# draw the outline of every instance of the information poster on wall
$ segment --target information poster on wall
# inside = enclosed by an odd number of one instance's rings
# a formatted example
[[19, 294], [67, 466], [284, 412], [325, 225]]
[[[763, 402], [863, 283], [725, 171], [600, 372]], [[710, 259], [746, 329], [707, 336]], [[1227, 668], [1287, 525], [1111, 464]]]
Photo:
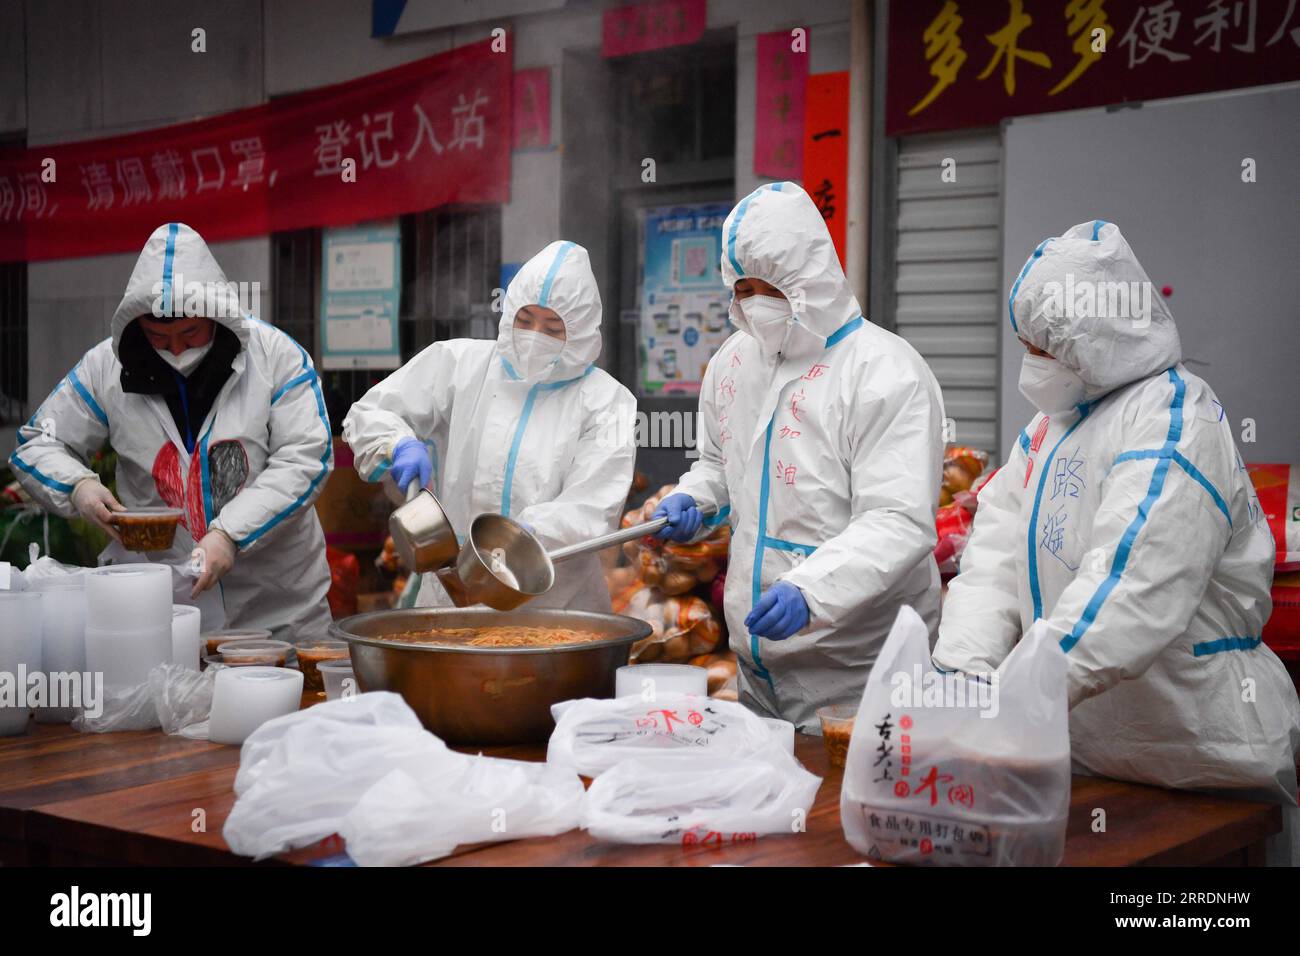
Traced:
[[398, 318], [401, 282], [400, 229], [396, 219], [356, 227], [325, 229], [322, 236], [321, 363], [323, 369], [395, 369], [401, 365]]
[[647, 208], [638, 213], [643, 221], [640, 246], [640, 384], [642, 394], [698, 394], [706, 364], [733, 330], [728, 318], [730, 295], [720, 276], [721, 228], [731, 206], [729, 201]]

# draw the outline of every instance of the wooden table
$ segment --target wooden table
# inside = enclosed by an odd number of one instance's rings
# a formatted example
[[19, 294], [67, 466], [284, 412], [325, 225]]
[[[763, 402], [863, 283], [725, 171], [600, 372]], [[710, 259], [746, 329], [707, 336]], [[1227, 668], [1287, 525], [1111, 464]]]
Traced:
[[[251, 862], [228, 851], [220, 832], [235, 799], [233, 788], [240, 748], [144, 731], [97, 735], [76, 733], [64, 725], [33, 725], [26, 736], [0, 738], [0, 864], [65, 865], [104, 863], [151, 865], [239, 865]], [[1146, 865], [1261, 864], [1263, 839], [1281, 830], [1281, 809], [1274, 805], [1238, 801], [1080, 776], [1074, 778], [1064, 864], [1069, 865]], [[753, 843], [721, 847], [662, 845], [638, 846], [600, 843], [578, 830], [554, 837], [465, 846], [434, 865], [455, 866], [564, 865], [835, 865], [862, 862], [845, 840], [838, 816], [842, 772], [829, 766], [819, 738], [799, 736], [795, 753], [809, 770], [824, 778], [804, 834], [762, 838]], [[272, 865], [319, 862], [342, 852], [336, 841], [327, 841], [268, 862]], [[491, 755], [541, 760], [544, 746], [489, 748]], [[1092, 832], [1095, 809], [1106, 810], [1106, 832]]]

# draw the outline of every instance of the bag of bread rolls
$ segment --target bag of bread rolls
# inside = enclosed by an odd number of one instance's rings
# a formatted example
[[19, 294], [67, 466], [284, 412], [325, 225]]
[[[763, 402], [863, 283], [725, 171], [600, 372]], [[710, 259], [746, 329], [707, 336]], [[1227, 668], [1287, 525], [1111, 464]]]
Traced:
[[713, 652], [723, 639], [722, 627], [711, 607], [700, 597], [693, 595], [668, 596], [660, 589], [640, 584], [611, 595], [613, 611], [643, 620], [653, 628], [651, 636], [631, 646], [630, 663], [683, 663], [693, 656]]

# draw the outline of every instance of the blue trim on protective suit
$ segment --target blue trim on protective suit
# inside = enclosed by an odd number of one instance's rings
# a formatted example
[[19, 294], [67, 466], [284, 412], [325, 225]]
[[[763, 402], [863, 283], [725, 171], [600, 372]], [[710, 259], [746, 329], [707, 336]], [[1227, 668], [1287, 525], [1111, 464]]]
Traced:
[[[1172, 454], [1165, 454], [1158, 459], [1145, 497], [1138, 507], [1138, 512], [1122, 536], [1113, 558], [1110, 572], [1097, 589], [1069, 634], [1060, 641], [1062, 650], [1068, 653], [1078, 642], [1094, 622], [1107, 597], [1121, 580], [1137, 536], [1145, 525], [1153, 508], [1161, 496], [1172, 459]], [[1183, 425], [1183, 407], [1186, 385], [1175, 369], [1169, 368], [1168, 374], [1174, 387], [1170, 408], [1170, 424], [1163, 452], [1172, 452], [1181, 438]]]
[[[302, 346], [281, 330], [248, 315], [247, 320], [275, 329], [297, 348], [302, 360], [303, 372], [313, 372], [310, 382], [316, 398], [317, 414], [326, 434], [326, 449], [320, 460], [321, 470], [312, 480], [305, 491], [288, 506], [244, 538], [235, 542], [238, 547], [247, 547], [291, 516], [309, 500], [316, 488], [329, 474], [329, 465], [333, 447], [333, 438], [318, 377], [312, 369], [309, 357]], [[207, 473], [207, 463], [205, 459], [204, 466], [205, 481]], [[206, 440], [204, 448], [206, 454]]]
[[500, 515], [509, 516], [514, 473], [525, 430], [533, 410], [536, 397], [540, 392], [555, 390], [581, 380], [591, 373], [595, 366], [590, 364], [582, 374], [573, 378], [556, 382], [534, 384], [529, 390], [512, 442], [508, 456], [503, 487]]
[[565, 241], [561, 245], [545, 277], [539, 298], [538, 305], [546, 308], [553, 282], [560, 267], [568, 252], [575, 244], [570, 241]]
[[[817, 546], [795, 543], [767, 535], [767, 515], [770, 490], [770, 445], [775, 416], [774, 412], [767, 426], [764, 442], [763, 466], [758, 506], [758, 526], [751, 584], [751, 609], [758, 604], [762, 588], [762, 572], [764, 553], [767, 548], [786, 551], [804, 551], [807, 555], [815, 552]], [[771, 675], [762, 662], [758, 636], [750, 633], [750, 648], [756, 674], [766, 681], [775, 695], [775, 688]], [[826, 349], [831, 348], [864, 325], [864, 318], [860, 315], [846, 323], [827, 338]]]
[[168, 223], [168, 233], [162, 271], [162, 316], [171, 316], [173, 310], [172, 305], [172, 288], [175, 247], [179, 223]]
[[1213, 640], [1196, 643], [1192, 648], [1194, 656], [1199, 657], [1207, 656], [1227, 651], [1250, 651], [1262, 644], [1262, 637], [1246, 637], [1230, 636]]
[[71, 494], [75, 487], [59, 481], [44, 474], [38, 469], [24, 461], [14, 451], [9, 460], [23, 471], [50, 488], [65, 494]]

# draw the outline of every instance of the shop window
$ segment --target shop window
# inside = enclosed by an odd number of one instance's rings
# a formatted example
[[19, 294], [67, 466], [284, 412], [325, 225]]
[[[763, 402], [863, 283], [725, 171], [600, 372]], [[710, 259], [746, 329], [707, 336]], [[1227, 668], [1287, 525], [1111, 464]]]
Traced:
[[[478, 207], [444, 207], [401, 217], [402, 257], [402, 292], [399, 310], [399, 338], [403, 362], [433, 342], [460, 337], [494, 337], [498, 315], [492, 311], [493, 295], [500, 282], [501, 214], [499, 205]], [[272, 321], [317, 357], [321, 270], [321, 229], [305, 229], [272, 235]], [[321, 370], [330, 417], [337, 431], [350, 406], [388, 373], [380, 370]]]
[[403, 286], [400, 308], [400, 343], [404, 362], [433, 342], [455, 338], [495, 338], [498, 314], [492, 311], [494, 290], [500, 286], [501, 260], [501, 212], [499, 206], [480, 207], [447, 207], [402, 217], [402, 264]]

